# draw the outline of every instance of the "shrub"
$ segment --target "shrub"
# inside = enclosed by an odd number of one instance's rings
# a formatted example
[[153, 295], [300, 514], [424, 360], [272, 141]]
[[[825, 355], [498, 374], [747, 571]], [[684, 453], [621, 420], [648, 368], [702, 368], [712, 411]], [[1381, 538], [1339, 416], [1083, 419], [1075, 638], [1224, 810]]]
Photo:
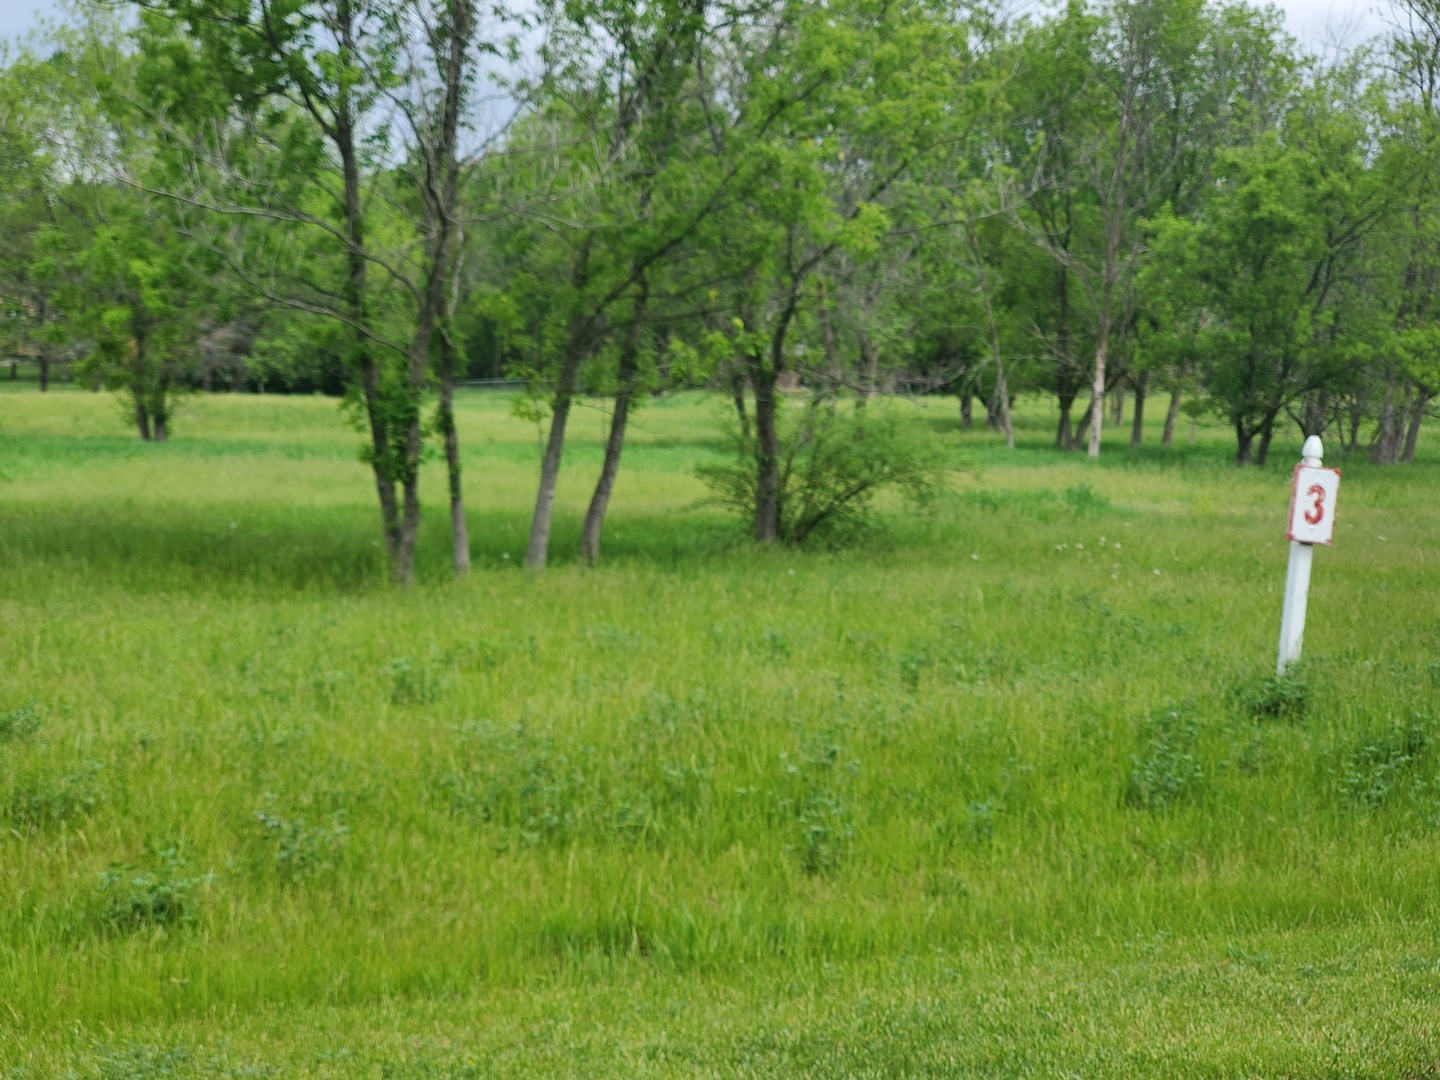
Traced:
[[154, 851], [148, 868], [138, 871], [127, 868], [117, 868], [102, 874], [103, 917], [106, 923], [118, 930], [131, 930], [149, 926], [167, 926], [194, 922], [196, 904], [194, 893], [198, 887], [213, 880], [213, 875], [186, 876], [183, 872], [188, 865], [174, 846]]
[[1241, 683], [1232, 690], [1232, 697], [1238, 707], [1245, 715], [1255, 719], [1285, 719], [1298, 720], [1304, 716], [1307, 701], [1308, 683], [1299, 673], [1288, 672], [1283, 675], [1271, 675]]
[[38, 829], [90, 813], [99, 802], [98, 772], [103, 767], [99, 762], [85, 761], [75, 768], [58, 776], [35, 773], [20, 776], [9, 790], [0, 795], [0, 818], [15, 828]]
[[449, 793], [454, 811], [471, 814], [486, 822], [517, 831], [523, 843], [567, 842], [584, 820], [600, 811], [594, 786], [579, 762], [571, 759], [547, 732], [538, 732], [518, 725], [509, 729], [497, 729], [485, 724], [470, 726], [464, 731], [459, 749], [464, 759], [462, 767], [442, 778], [440, 783]]
[[33, 700], [9, 712], [0, 712], [0, 741], [25, 738], [33, 734], [39, 729], [41, 722], [41, 714], [38, 704]]
[[1139, 753], [1132, 758], [1132, 767], [1125, 798], [1129, 805], [1149, 810], [1159, 810], [1192, 796], [1200, 790], [1204, 779], [1203, 769], [1192, 753], [1198, 737], [1198, 725], [1187, 711], [1170, 708], [1156, 713], [1142, 727]]
[[1078, 518], [1101, 515], [1110, 509], [1109, 500], [1102, 495], [1096, 494], [1088, 483], [1064, 489], [1063, 496], [1073, 515]]
[[[886, 489], [898, 490], [913, 502], [924, 503], [939, 487], [942, 474], [939, 448], [915, 425], [901, 425], [878, 401], [863, 408], [847, 406], [832, 396], [816, 394], [800, 407], [781, 412], [779, 437], [778, 538], [782, 543], [799, 544], [824, 536], [839, 540], [866, 523], [872, 517], [875, 497]], [[696, 471], [712, 492], [715, 503], [733, 510], [753, 527], [759, 478], [758, 447], [754, 435], [731, 432], [733, 462], [699, 467]]]
[[304, 818], [288, 819], [264, 810], [255, 812], [260, 841], [269, 851], [270, 861], [281, 881], [289, 883], [336, 866], [349, 835], [343, 810], [332, 814], [328, 824], [308, 825]]
[[1343, 803], [1362, 809], [1374, 809], [1402, 793], [1423, 791], [1425, 784], [1419, 773], [1432, 741], [1421, 716], [1417, 715], [1407, 727], [1371, 735], [1359, 741], [1346, 756], [1340, 770], [1337, 791]]
[[429, 704], [438, 700], [444, 690], [444, 677], [429, 664], [418, 663], [409, 657], [401, 657], [390, 662], [384, 670], [391, 680], [391, 702], [396, 705]]
[[843, 761], [840, 746], [826, 741], [814, 746], [799, 763], [782, 754], [784, 778], [775, 792], [784, 813], [792, 818], [797, 835], [796, 841], [786, 847], [797, 855], [802, 869], [809, 875], [825, 875], [837, 870], [851, 850], [855, 831], [853, 817], [847, 797], [850, 782], [859, 769], [858, 761]]

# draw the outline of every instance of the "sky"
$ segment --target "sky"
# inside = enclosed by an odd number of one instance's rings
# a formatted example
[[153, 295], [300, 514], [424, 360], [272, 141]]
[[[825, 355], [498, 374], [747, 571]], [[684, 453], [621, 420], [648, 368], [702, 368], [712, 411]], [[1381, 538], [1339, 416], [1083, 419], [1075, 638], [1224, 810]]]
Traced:
[[[1352, 44], [1386, 28], [1389, 5], [1385, 0], [1279, 0], [1278, 5], [1285, 11], [1288, 30], [1311, 50], [1320, 50], [1335, 44]], [[55, 15], [59, 6], [57, 0], [0, 0], [0, 37], [13, 38], [35, 28], [43, 15]]]

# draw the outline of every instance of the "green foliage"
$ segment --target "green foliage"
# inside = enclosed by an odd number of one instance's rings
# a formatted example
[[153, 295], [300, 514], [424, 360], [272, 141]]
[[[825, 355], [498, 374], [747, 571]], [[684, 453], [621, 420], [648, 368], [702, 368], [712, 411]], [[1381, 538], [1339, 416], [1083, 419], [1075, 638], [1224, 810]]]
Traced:
[[99, 781], [101, 762], [85, 761], [69, 769], [53, 770], [35, 766], [21, 769], [7, 778], [6, 788], [0, 788], [0, 820], [13, 830], [36, 830], [74, 821], [92, 813], [100, 802], [102, 796]]
[[390, 700], [397, 705], [425, 705], [435, 703], [443, 693], [445, 684], [444, 676], [434, 663], [416, 660], [410, 657], [399, 657], [389, 662], [383, 670], [391, 683]]
[[1362, 810], [1372, 810], [1400, 797], [1429, 797], [1433, 806], [1440, 802], [1440, 776], [1434, 772], [1434, 729], [1427, 716], [1416, 714], [1406, 725], [1363, 735], [1344, 756], [1336, 783], [1336, 791], [1343, 805]]
[[[894, 412], [878, 403], [862, 409], [848, 403], [815, 397], [782, 413], [778, 496], [779, 514], [778, 539], [790, 545], [815, 540], [845, 543], [873, 519], [876, 498], [890, 490], [900, 493], [914, 509], [923, 507], [941, 488], [944, 476], [944, 454], [937, 443], [914, 425], [903, 424]], [[702, 466], [696, 470], [718, 503], [753, 525], [759, 476], [754, 464], [758, 448], [754, 437], [731, 431], [732, 463]]]
[[291, 884], [333, 869], [339, 861], [350, 834], [344, 811], [333, 812], [328, 823], [309, 825], [303, 817], [286, 818], [272, 811], [276, 796], [266, 795], [268, 809], [255, 811], [258, 839], [274, 872], [281, 882]]
[[1142, 723], [1139, 735], [1139, 752], [1132, 758], [1129, 781], [1125, 791], [1125, 802], [1131, 806], [1152, 811], [1162, 810], [1194, 797], [1202, 790], [1205, 780], [1204, 770], [1195, 753], [1200, 728], [1189, 707], [1163, 708]]
[[1256, 719], [1283, 719], [1297, 721], [1304, 718], [1310, 691], [1309, 681], [1300, 671], [1293, 669], [1282, 675], [1267, 675], [1237, 683], [1231, 690], [1231, 697], [1237, 708], [1246, 716]]
[[36, 733], [40, 728], [42, 721], [42, 711], [37, 703], [33, 700], [8, 712], [0, 710], [0, 741], [25, 739]]
[[116, 867], [104, 873], [100, 880], [101, 917], [106, 925], [118, 931], [132, 931], [152, 927], [167, 927], [194, 923], [198, 915], [197, 890], [213, 882], [214, 874], [193, 876], [183, 873], [189, 865], [175, 846], [152, 849], [149, 860], [143, 868]]
[[[17, 786], [53, 792], [87, 760], [104, 762], [42, 826], [0, 819], [0, 996], [23, 1016], [0, 1042], [0, 1073], [100, 1075], [105, 1067], [200, 1077], [271, 1068], [276, 1075], [459, 1071], [469, 1059], [500, 1075], [671, 1073], [693, 1068], [781, 1075], [875, 1071], [1091, 1073], [1228, 1072], [1418, 1071], [1433, 994], [1437, 897], [1425, 873], [1437, 845], [1433, 721], [1435, 637], [1434, 569], [1415, 554], [1440, 528], [1428, 440], [1413, 471], [1346, 465], [1352, 494], [1334, 552], [1317, 552], [1304, 723], [1254, 723], [1226, 681], [1269, 663], [1285, 562], [1274, 528], [1284, 477], [1229, 469], [1229, 431], [1205, 422], [1183, 469], [1156, 451], [1089, 464], [1052, 451], [1047, 402], [1019, 399], [1014, 453], [989, 431], [956, 432], [952, 411], [867, 403], [919, 428], [934, 427], [976, 469], [921, 517], [880, 498], [872, 537], [845, 550], [760, 551], [734, 543], [726, 513], [694, 506], [706, 493], [693, 468], [716, 457], [715, 402], [685, 394], [652, 400], [627, 452], [631, 489], [616, 505], [612, 565], [525, 575], [512, 567], [534, 497], [534, 428], [511, 418], [507, 395], [463, 393], [457, 406], [469, 474], [486, 476], [487, 502], [471, 509], [476, 572], [452, 583], [443, 521], [422, 528], [415, 590], [389, 589], [370, 521], [372, 494], [331, 401], [229, 394], [195, 398], [185, 436], [162, 455], [139, 454], [105, 399], [77, 391], [12, 393], [0, 378], [0, 458], [18, 466], [0, 493], [0, 700], [8, 711], [32, 697], [46, 706], [38, 734], [0, 743], [0, 805]], [[1254, 1024], [1251, 994], [1306, 1000], [1286, 1039]], [[430, 704], [394, 701], [402, 658], [444, 683]], [[572, 414], [573, 449], [595, 466], [606, 416], [588, 407]], [[561, 485], [556, 532], [573, 534], [587, 491]], [[1096, 1030], [1056, 1029], [1056, 1007], [1102, 1018]], [[1062, 493], [1089, 485], [1083, 518]]]
[[1064, 501], [1074, 516], [1082, 519], [1086, 517], [1102, 515], [1110, 509], [1109, 501], [1103, 496], [1097, 495], [1090, 484], [1086, 483], [1066, 488], [1063, 493]]

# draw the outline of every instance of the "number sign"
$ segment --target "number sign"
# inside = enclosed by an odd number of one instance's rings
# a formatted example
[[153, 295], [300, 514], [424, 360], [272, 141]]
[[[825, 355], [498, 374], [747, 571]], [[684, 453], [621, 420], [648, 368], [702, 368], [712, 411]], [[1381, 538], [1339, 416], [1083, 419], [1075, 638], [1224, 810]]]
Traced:
[[1332, 543], [1340, 470], [1299, 464], [1294, 472], [1287, 539], [1304, 543], [1328, 545]]

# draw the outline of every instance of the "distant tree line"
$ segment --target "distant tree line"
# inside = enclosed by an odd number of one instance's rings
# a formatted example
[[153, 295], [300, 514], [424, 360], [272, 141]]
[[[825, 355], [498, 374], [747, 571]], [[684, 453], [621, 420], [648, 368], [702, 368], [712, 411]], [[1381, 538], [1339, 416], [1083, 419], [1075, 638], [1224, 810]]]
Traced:
[[[469, 0], [133, 0], [90, 8], [5, 58], [0, 80], [0, 348], [43, 372], [63, 361], [88, 384], [121, 392], [142, 439], [165, 439], [177, 394], [200, 389], [337, 393], [363, 435], [394, 577], [410, 580], [420, 511], [419, 468], [427, 439], [444, 445], [457, 572], [469, 564], [453, 391], [465, 378], [519, 377], [530, 389], [518, 408], [549, 424], [526, 561], [544, 565], [569, 412], [580, 395], [613, 399], [603, 467], [585, 518], [580, 557], [595, 560], [631, 417], [657, 391], [708, 385], [734, 397], [738, 468], [711, 477], [724, 500], [747, 506], [757, 540], [791, 539], [844, 512], [792, 495], [789, 479], [825, 458], [836, 496], [880, 482], [919, 485], [923, 456], [891, 439], [866, 401], [889, 392], [956, 394], [966, 427], [978, 401], [986, 422], [1013, 443], [1011, 404], [1022, 391], [1054, 395], [1057, 446], [1099, 456], [1101, 431], [1130, 408], [1132, 445], [1158, 406], [1168, 447], [1182, 415], [1220, 417], [1235, 433], [1237, 463], [1264, 464], [1277, 429], [1325, 434], [1381, 463], [1409, 461], [1440, 384], [1440, 0], [1404, 0], [1392, 34], [1323, 60], [1283, 34], [1276, 10], [1194, 0], [1078, 2], [1013, 20], [982, 0], [547, 0], [508, 7]], [[848, 425], [864, 424], [888, 460], [860, 460]]]

